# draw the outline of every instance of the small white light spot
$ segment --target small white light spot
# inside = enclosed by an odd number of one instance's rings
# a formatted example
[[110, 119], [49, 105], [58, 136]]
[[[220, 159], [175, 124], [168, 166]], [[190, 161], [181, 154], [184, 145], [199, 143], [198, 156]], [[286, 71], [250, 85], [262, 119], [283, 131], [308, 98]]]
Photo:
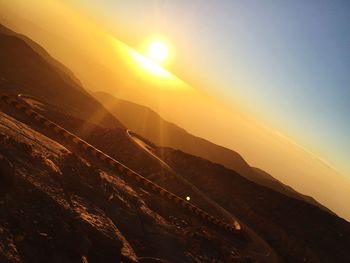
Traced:
[[187, 201], [190, 201], [190, 197], [188, 195], [186, 198]]
[[234, 225], [236, 230], [241, 230], [241, 228], [240, 224], [236, 221], [234, 221]]

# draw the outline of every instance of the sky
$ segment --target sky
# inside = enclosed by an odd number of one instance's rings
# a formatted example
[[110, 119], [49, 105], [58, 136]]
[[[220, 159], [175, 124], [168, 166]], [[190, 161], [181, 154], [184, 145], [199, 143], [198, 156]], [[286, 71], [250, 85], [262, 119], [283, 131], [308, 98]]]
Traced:
[[[93, 17], [130, 46], [137, 48], [144, 39], [155, 33], [164, 36], [176, 47], [177, 58], [169, 69], [195, 87], [203, 87], [213, 94], [224, 98], [232, 103], [243, 103], [248, 110], [256, 114], [282, 133], [288, 135], [327, 160], [342, 171], [350, 175], [350, 73], [350, 3], [346, 1], [215, 1], [211, 0], [189, 1], [120, 1], [109, 0], [98, 1], [85, 0], [79, 2], [79, 7], [85, 9]], [[188, 58], [192, 59], [188, 66]]]
[[[278, 179], [305, 194], [310, 195], [343, 217], [350, 220], [350, 209], [343, 200], [349, 199], [350, 185], [350, 163], [348, 159], [350, 152], [350, 87], [349, 83], [350, 45], [350, 5], [345, 1], [208, 1], [156, 1], [78, 0], [74, 1], [18, 0], [6, 1], [0, 0], [0, 21], [14, 30], [28, 36], [47, 49], [49, 53], [69, 67], [89, 90], [106, 91], [118, 97], [151, 107], [163, 117], [175, 123], [196, 135], [237, 151], [252, 165], [263, 169]], [[150, 37], [157, 35], [167, 40], [172, 54], [171, 59], [165, 66], [169, 74], [165, 77], [153, 76], [141, 65], [138, 53]]]

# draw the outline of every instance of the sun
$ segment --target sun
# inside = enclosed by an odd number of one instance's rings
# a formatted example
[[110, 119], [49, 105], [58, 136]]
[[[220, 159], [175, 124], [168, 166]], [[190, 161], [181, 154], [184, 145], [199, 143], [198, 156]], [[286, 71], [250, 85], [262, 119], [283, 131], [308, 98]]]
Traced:
[[[174, 49], [172, 44], [163, 38], [154, 38], [148, 41], [146, 40], [137, 50], [127, 45], [114, 37], [110, 36], [111, 44], [115, 51], [119, 64], [119, 59], [125, 63], [125, 70], [127, 81], [129, 75], [132, 78], [130, 83], [134, 83], [134, 81], [144, 81], [139, 83], [145, 83], [145, 87], [153, 87], [162, 90], [179, 90], [188, 92], [194, 90], [191, 86], [173, 74], [166, 68], [164, 66], [170, 64], [174, 58]], [[166, 52], [162, 55], [164, 63], [161, 65], [156, 62], [147, 55], [147, 50], [148, 52], [153, 43], [164, 43]], [[137, 86], [143, 87], [141, 84]], [[164, 52], [164, 48], [162, 51], [160, 53]], [[118, 73], [120, 73], [118, 66]]]
[[154, 40], [149, 44], [146, 52], [146, 56], [153, 61], [158, 64], [161, 64], [165, 62], [165, 61], [169, 56], [169, 49], [165, 42], [163, 42], [159, 40]]

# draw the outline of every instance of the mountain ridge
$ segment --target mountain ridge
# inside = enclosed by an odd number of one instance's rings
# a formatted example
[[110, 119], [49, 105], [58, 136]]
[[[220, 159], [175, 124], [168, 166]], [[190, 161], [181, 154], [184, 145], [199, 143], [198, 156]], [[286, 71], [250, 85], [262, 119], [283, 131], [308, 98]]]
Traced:
[[[316, 201], [314, 198], [299, 193], [289, 186], [287, 186], [264, 171], [258, 168], [251, 167], [239, 153], [222, 146], [217, 145], [207, 140], [189, 133], [184, 129], [174, 124], [163, 119], [158, 113], [147, 107], [131, 102], [122, 99], [116, 98], [109, 94], [104, 92], [93, 92], [91, 94], [116, 116], [124, 125], [151, 142], [158, 146], [169, 147], [181, 150], [187, 153], [207, 159], [215, 163], [221, 164], [230, 169], [232, 169], [251, 181], [275, 190], [288, 196], [298, 199], [302, 199], [327, 211], [333, 213], [332, 211]], [[162, 127], [162, 131], [156, 129], [153, 127]]]
[[[65, 68], [65, 72], [63, 72], [61, 64], [54, 59], [42, 48], [36, 47], [36, 50], [42, 50], [38, 53], [27, 43], [28, 41], [23, 40], [23, 36], [18, 34], [3, 26], [0, 28], [0, 45], [3, 52], [0, 54], [2, 62], [0, 66], [0, 81], [9, 88], [7, 91], [13, 94], [23, 93], [34, 96], [54, 105], [63, 107], [72, 114], [88, 119], [94, 122], [101, 122], [107, 126], [117, 126], [122, 127], [122, 124], [118, 121], [98, 102], [81, 87], [76, 84], [75, 80], [69, 78], [71, 74], [64, 73], [70, 70]], [[26, 60], [22, 60], [21, 56], [26, 57]]]

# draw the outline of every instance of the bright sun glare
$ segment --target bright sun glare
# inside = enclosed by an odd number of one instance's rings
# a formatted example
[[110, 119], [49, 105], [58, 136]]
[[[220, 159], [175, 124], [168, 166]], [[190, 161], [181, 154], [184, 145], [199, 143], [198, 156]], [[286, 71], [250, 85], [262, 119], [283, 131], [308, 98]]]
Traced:
[[153, 42], [149, 44], [147, 51], [146, 56], [158, 64], [162, 64], [167, 58], [169, 55], [169, 50], [167, 46], [164, 42], [157, 40], [158, 41], [153, 41]]
[[158, 38], [154, 38], [154, 39], [150, 41], [146, 44], [144, 48], [143, 55], [135, 51], [132, 51], [132, 56], [138, 63], [141, 67], [151, 74], [159, 77], [171, 79], [173, 78], [172, 74], [163, 68], [164, 64], [168, 64], [170, 55], [170, 50], [167, 42], [163, 40]]
[[[173, 56], [172, 51], [173, 51], [172, 46], [165, 40], [158, 39], [153, 38], [151, 41], [147, 41], [138, 51], [128, 46], [124, 43], [113, 37], [110, 37], [116, 52], [122, 57], [137, 74], [158, 87], [169, 89], [193, 90], [188, 84], [187, 84], [163, 67], [164, 65], [169, 63]], [[164, 63], [160, 64], [161, 60]]]

